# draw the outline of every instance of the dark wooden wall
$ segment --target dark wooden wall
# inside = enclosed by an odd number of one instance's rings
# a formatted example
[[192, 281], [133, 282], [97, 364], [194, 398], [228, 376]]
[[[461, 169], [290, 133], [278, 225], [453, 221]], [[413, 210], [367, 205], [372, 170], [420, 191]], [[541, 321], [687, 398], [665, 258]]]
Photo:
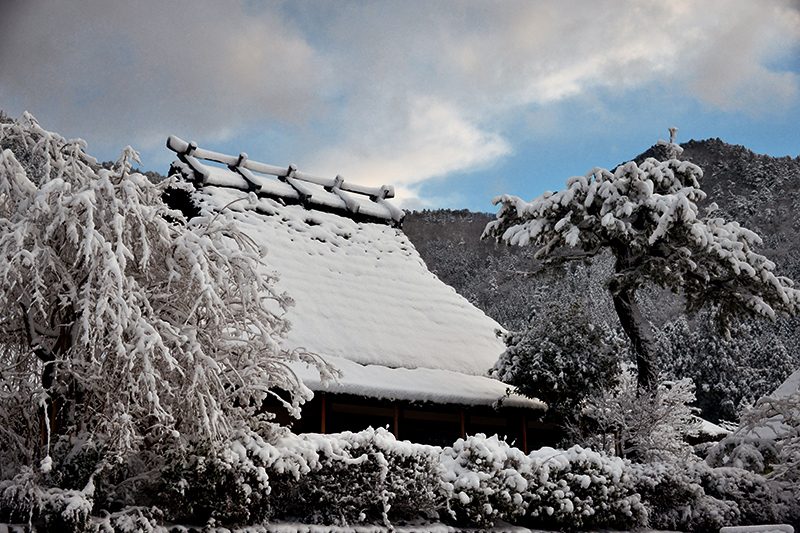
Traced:
[[560, 438], [552, 424], [540, 423], [542, 411], [505, 407], [495, 409], [489, 406], [469, 406], [382, 400], [351, 395], [318, 393], [303, 406], [301, 420], [293, 420], [281, 409], [269, 408], [278, 415], [278, 421], [289, 426], [296, 432], [336, 433], [346, 431], [356, 432], [371, 427], [385, 427], [401, 440], [448, 447], [459, 438], [479, 433], [502, 436], [511, 444], [527, 452], [545, 445], [554, 446]]

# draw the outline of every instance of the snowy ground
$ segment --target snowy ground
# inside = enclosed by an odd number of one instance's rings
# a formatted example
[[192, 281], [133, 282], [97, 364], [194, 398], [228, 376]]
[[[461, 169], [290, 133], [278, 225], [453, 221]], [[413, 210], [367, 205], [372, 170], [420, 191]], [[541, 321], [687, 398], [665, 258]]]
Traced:
[[[306, 525], [290, 523], [283, 524], [272, 524], [263, 529], [253, 529], [252, 533], [260, 532], [271, 533], [387, 533], [389, 528], [373, 526], [339, 527]], [[507, 524], [499, 525], [489, 530], [483, 529], [457, 528], [443, 524], [426, 524], [414, 526], [398, 526], [393, 529], [393, 533], [458, 533], [462, 532], [469, 533], [487, 532], [496, 533], [552, 533], [541, 530], [532, 530]], [[670, 532], [639, 531], [636, 533], [668, 533]]]
[[[252, 526], [240, 529], [215, 528], [211, 529], [205, 529], [198, 527], [187, 527], [174, 525], [156, 529], [153, 533], [218, 533], [391, 533], [509, 533], [553, 533], [542, 530], [532, 530], [507, 524], [499, 525], [492, 529], [457, 528], [439, 523], [402, 526], [396, 526], [391, 530], [385, 527], [377, 526], [358, 526], [346, 527], [311, 525], [296, 523], [274, 523], [266, 526]], [[24, 525], [16, 525], [0, 524], [0, 533], [27, 533], [31, 531]], [[635, 533], [678, 533], [652, 530], [640, 530]], [[607, 530], [602, 530], [594, 533], [603, 533]], [[628, 533], [618, 531], [612, 533]]]
[[[529, 529], [508, 524], [502, 524], [490, 529], [457, 528], [443, 524], [423, 524], [412, 526], [397, 526], [392, 529], [379, 526], [357, 526], [347, 527], [310, 525], [291, 522], [284, 522], [260, 526], [252, 526], [239, 529], [230, 529], [224, 528], [204, 529], [199, 527], [169, 526], [155, 529], [154, 533], [214, 533], [391, 533], [510, 533], [553, 533], [539, 529]], [[0, 524], [0, 533], [26, 533], [30, 531], [25, 525], [5, 524]], [[640, 530], [635, 533], [678, 533], [672, 532], [649, 530]], [[627, 533], [620, 531], [615, 531], [612, 533]], [[598, 531], [594, 533], [604, 533]]]

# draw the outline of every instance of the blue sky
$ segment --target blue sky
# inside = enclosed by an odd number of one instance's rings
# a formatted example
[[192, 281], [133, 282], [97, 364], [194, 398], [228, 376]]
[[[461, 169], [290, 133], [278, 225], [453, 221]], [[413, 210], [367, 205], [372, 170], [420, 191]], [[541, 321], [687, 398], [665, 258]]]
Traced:
[[276, 165], [296, 164], [300, 170], [371, 185], [394, 184], [402, 206], [409, 208], [463, 208], [492, 212], [491, 197], [506, 192], [530, 200], [546, 190], [561, 189], [567, 177], [632, 159], [678, 126], [678, 142], [714, 137], [774, 156], [800, 156], [800, 4], [797, 0], [459, 1], [319, 1], [199, 0], [116, 2], [101, 0], [9, 0], [0, 5], [0, 108], [15, 118], [27, 109], [48, 129], [87, 140], [90, 153], [102, 160], [114, 160], [127, 144], [140, 152], [144, 169], [166, 172], [173, 156], [163, 144], [170, 133], [197, 142], [200, 146]]

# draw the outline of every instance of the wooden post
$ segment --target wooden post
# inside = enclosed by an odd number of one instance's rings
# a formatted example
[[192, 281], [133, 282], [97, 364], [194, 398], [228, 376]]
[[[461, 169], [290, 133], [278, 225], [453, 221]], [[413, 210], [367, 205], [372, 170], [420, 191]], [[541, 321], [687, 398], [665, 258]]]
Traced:
[[399, 429], [400, 409], [397, 403], [394, 406], [394, 437], [399, 440]]
[[464, 409], [462, 408], [460, 412], [461, 432], [461, 438], [464, 439], [466, 438], [466, 418]]
[[324, 393], [320, 394], [321, 398], [321, 420], [320, 433], [325, 435], [326, 431], [326, 397]]
[[524, 412], [522, 415], [522, 429], [523, 449], [525, 454], [529, 453], [528, 449], [527, 432], [527, 420]]

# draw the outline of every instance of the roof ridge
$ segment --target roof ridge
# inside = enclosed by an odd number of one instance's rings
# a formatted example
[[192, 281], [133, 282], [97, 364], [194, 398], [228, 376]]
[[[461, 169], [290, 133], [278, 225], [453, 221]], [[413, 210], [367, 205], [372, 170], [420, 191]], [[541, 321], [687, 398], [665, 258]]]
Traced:
[[[166, 143], [167, 147], [176, 153], [179, 160], [173, 163], [170, 174], [180, 174], [197, 184], [234, 188], [294, 203], [300, 203], [306, 207], [345, 214], [351, 218], [373, 220], [400, 226], [405, 213], [387, 200], [395, 196], [394, 186], [371, 187], [346, 182], [340, 174], [331, 179], [299, 171], [295, 165], [284, 168], [253, 161], [243, 152], [236, 157], [199, 148], [195, 142], [186, 142], [176, 136], [169, 136]], [[200, 160], [221, 163], [228, 168], [205, 166]], [[265, 178], [274, 175], [278, 180]]]

